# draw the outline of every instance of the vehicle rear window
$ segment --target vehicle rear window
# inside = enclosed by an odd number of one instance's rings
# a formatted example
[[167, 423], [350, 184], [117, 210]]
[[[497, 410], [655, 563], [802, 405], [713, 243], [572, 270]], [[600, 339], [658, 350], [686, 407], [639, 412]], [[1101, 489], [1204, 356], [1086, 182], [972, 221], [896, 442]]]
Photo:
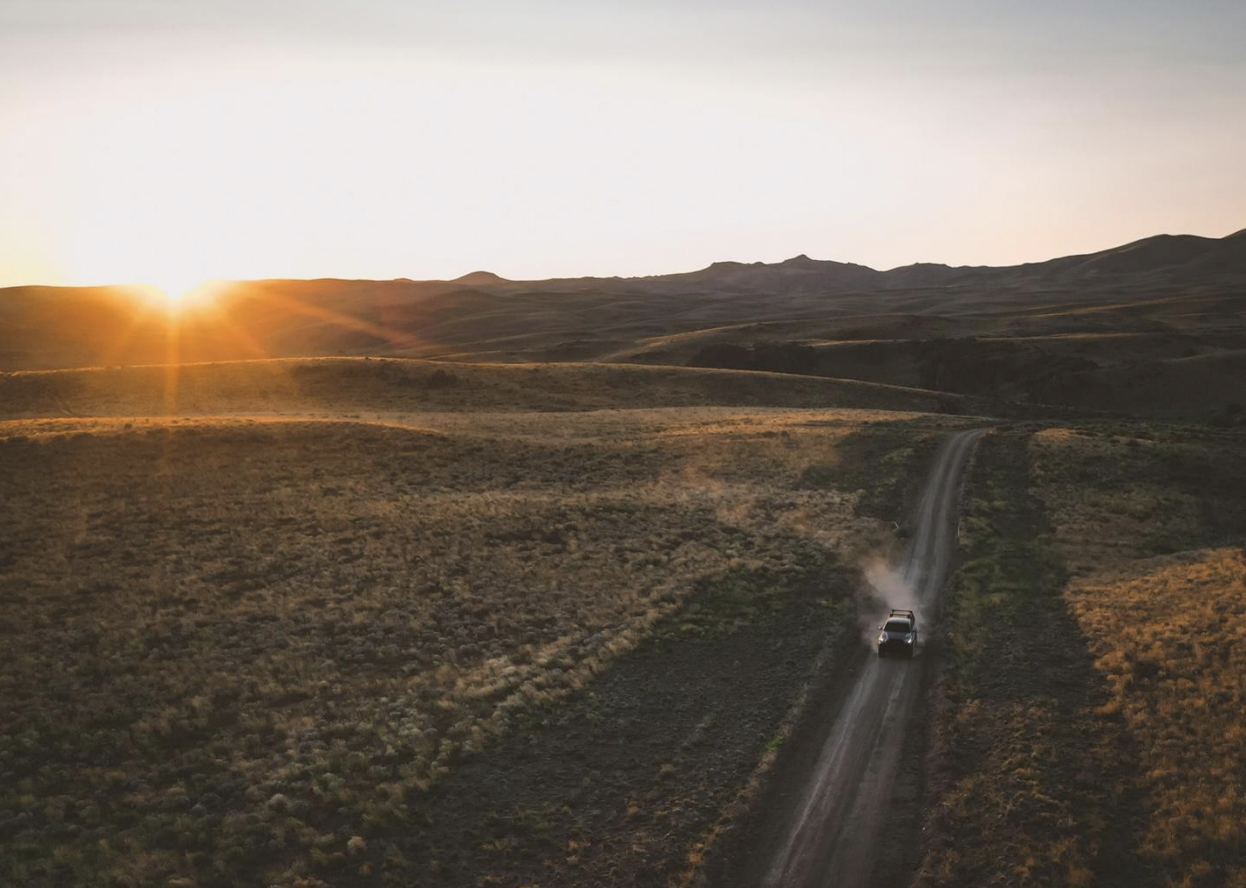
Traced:
[[909, 623], [905, 621], [891, 621], [886, 624], [885, 631], [889, 632], [904, 633], [909, 632]]

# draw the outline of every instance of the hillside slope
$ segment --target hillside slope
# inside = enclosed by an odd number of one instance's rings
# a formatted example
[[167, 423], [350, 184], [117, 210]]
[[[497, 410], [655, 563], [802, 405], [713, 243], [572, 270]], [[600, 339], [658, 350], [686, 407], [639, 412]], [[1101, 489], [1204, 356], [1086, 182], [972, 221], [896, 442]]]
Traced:
[[480, 270], [451, 281], [278, 280], [218, 282], [203, 299], [197, 294], [174, 312], [147, 288], [119, 286], [86, 288], [20, 287], [0, 289], [0, 370], [53, 369], [88, 366], [362, 354], [478, 360], [601, 360], [659, 337], [733, 325], [790, 320], [819, 325], [869, 314], [933, 316], [964, 322], [1028, 309], [1122, 304], [1176, 297], [1239, 296], [1246, 291], [1246, 237], [1241, 232], [1221, 239], [1162, 235], [1100, 252], [1004, 268], [962, 268], [926, 263], [879, 271], [861, 265], [798, 256], [779, 263], [718, 262], [698, 271], [636, 278], [591, 278], [514, 281]]
[[47, 417], [273, 414], [342, 414], [477, 410], [566, 412], [591, 410], [698, 406], [843, 407], [925, 412], [972, 412], [973, 400], [915, 389], [845, 380], [797, 377], [781, 374], [673, 367], [580, 364], [521, 365], [445, 364], [414, 360], [351, 358], [323, 358], [0, 374], [0, 419]]

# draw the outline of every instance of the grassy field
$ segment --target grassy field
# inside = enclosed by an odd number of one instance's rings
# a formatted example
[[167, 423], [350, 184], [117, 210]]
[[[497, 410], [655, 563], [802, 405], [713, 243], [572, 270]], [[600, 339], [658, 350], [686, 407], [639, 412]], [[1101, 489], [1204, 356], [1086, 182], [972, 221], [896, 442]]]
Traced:
[[1130, 764], [1124, 783], [1133, 808], [1131, 850], [1157, 882], [1185, 886], [1246, 885], [1246, 735], [1240, 718], [1246, 698], [1246, 569], [1246, 437], [1212, 429], [1123, 425], [1040, 432], [1031, 442], [1038, 490], [1057, 528], [1056, 539], [1073, 575], [1063, 595], [1094, 659], [1095, 676], [1107, 698], [1095, 715], [1120, 724]]
[[[460, 362], [573, 363], [572, 375], [586, 376], [585, 362], [595, 362], [597, 374], [636, 372], [634, 367], [600, 368], [611, 363], [776, 371], [938, 390], [949, 404], [969, 396], [991, 402], [990, 415], [1059, 416], [1088, 411], [1202, 422], [1215, 418], [1239, 423], [1246, 396], [1246, 305], [1240, 276], [1221, 278], [1204, 270], [1187, 278], [1116, 276], [1117, 269], [1088, 276], [1035, 278], [1033, 266], [1007, 275], [968, 276], [953, 284], [933, 267], [908, 270], [904, 286], [859, 289], [863, 281], [815, 284], [800, 267], [761, 269], [744, 266], [731, 273], [656, 279], [507, 282], [485, 276], [457, 282], [365, 281], [259, 281], [222, 284], [171, 314], [154, 295], [130, 288], [0, 288], [0, 371], [364, 355]], [[733, 286], [732, 276], [761, 274], [769, 280], [758, 288]], [[629, 393], [604, 390], [602, 407], [622, 406]], [[1043, 405], [1047, 413], [1014, 413], [1018, 405]], [[1240, 251], [1241, 235], [1219, 246]], [[863, 406], [887, 407], [881, 396]], [[789, 387], [769, 385], [773, 397]]]
[[[0, 374], [0, 868], [3, 885], [220, 886], [695, 884], [716, 836], [739, 815], [786, 734], [812, 674], [851, 642], [859, 564], [892, 545], [905, 498], [943, 433], [983, 422], [955, 414], [985, 409], [975, 397], [839, 379], [663, 366], [439, 363], [404, 359], [321, 358]], [[1246, 738], [1240, 725], [1246, 669], [1246, 442], [1236, 413], [1198, 426], [1095, 419], [1003, 426], [984, 439], [966, 491], [961, 564], [940, 630], [947, 667], [935, 698], [929, 808], [916, 885], [1121, 885], [1246, 888]], [[1221, 357], [1163, 357], [1200, 374]]]
[[970, 487], [963, 530], [966, 561], [957, 575], [947, 627], [951, 661], [936, 728], [940, 783], [928, 821], [919, 885], [1074, 885], [1239, 886], [1246, 883], [1246, 805], [1241, 794], [1246, 745], [1239, 716], [1246, 691], [1246, 602], [1241, 541], [1246, 534], [1246, 442], [1241, 435], [1209, 429], [1125, 423], [997, 432], [984, 442]]
[[[686, 872], [777, 737], [814, 664], [852, 622], [853, 566], [868, 549], [887, 545], [890, 492], [919, 471], [925, 442], [959, 420], [872, 411], [680, 406], [617, 411], [521, 412], [521, 395], [541, 405], [550, 395], [517, 367], [493, 399], [512, 399], [503, 412], [467, 408], [443, 380], [417, 410], [376, 416], [141, 416], [136, 402], [162, 413], [149, 385], [120, 385], [96, 416], [14, 419], [0, 423], [0, 722], [0, 882], [25, 885], [450, 884], [583, 884], [622, 872], [656, 885]], [[567, 757], [623, 738], [625, 745], [565, 784]], [[466, 804], [515, 778], [530, 785], [490, 805]], [[85, 415], [93, 402], [81, 389], [57, 396]], [[198, 380], [205, 413], [229, 400]], [[647, 393], [661, 403], [689, 398], [679, 386]], [[639, 817], [654, 818], [647, 847], [634, 828]], [[340, 403], [352, 380], [322, 382]], [[495, 371], [464, 370], [470, 388]], [[366, 383], [381, 362], [356, 361]], [[708, 693], [734, 673], [732, 693]], [[564, 388], [598, 391], [567, 376]], [[519, 843], [542, 853], [508, 854]], [[19, 415], [38, 408], [5, 402]]]
[[273, 414], [315, 414], [335, 418], [437, 411], [565, 411], [710, 406], [853, 408], [929, 412], [968, 412], [969, 400], [959, 396], [866, 382], [674, 367], [562, 364], [503, 365], [438, 363], [418, 360], [356, 358], [321, 358], [0, 373], [0, 418]]

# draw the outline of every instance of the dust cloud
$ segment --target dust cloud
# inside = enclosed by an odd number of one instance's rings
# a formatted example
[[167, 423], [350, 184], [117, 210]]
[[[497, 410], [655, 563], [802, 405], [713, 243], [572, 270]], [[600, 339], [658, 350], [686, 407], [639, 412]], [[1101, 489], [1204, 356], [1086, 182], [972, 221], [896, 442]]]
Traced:
[[879, 556], [868, 562], [862, 571], [866, 582], [858, 597], [858, 621], [859, 633], [863, 642], [868, 645], [873, 645], [877, 637], [878, 626], [884, 621], [890, 609], [896, 608], [913, 610], [917, 618], [917, 626], [922, 626], [923, 617], [914, 585], [904, 577], [903, 573]]

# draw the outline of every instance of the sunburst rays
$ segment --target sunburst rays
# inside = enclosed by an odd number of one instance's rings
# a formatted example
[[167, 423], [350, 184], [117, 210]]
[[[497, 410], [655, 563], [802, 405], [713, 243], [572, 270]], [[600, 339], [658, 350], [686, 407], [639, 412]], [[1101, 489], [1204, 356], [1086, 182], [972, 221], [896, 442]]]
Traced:
[[[316, 343], [317, 327], [360, 334], [376, 341], [372, 348], [383, 353], [406, 353], [428, 349], [429, 341], [409, 331], [409, 316], [404, 312], [399, 326], [367, 318], [367, 307], [361, 305], [354, 311], [340, 310], [288, 291], [284, 285], [273, 282], [213, 282], [198, 288], [184, 301], [156, 299], [145, 289], [134, 289], [135, 309], [101, 357], [104, 364], [155, 362], [163, 366], [161, 409], [167, 417], [188, 412], [183, 390], [193, 383], [186, 366], [205, 361], [266, 360], [278, 357], [316, 356], [325, 353], [324, 343]], [[273, 375], [275, 409], [279, 409], [282, 395], [298, 395], [298, 383], [283, 365]], [[290, 331], [307, 328], [301, 348], [289, 346]], [[384, 304], [375, 313], [384, 313]]]

